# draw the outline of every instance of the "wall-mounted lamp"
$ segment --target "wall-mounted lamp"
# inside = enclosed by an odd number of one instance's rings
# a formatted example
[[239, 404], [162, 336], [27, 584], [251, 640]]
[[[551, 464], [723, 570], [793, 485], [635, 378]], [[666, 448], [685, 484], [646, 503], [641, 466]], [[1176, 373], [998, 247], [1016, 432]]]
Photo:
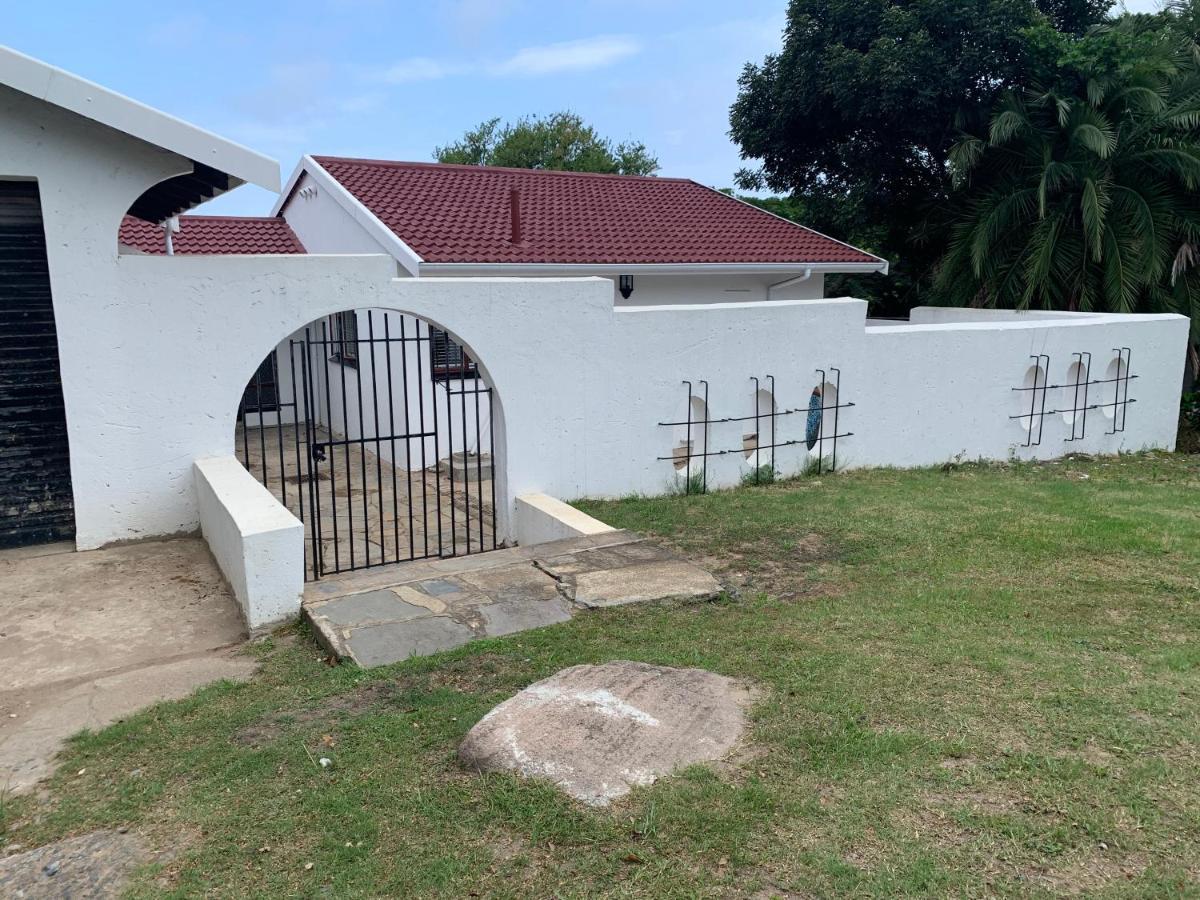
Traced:
[[634, 283], [633, 276], [629, 274], [622, 274], [619, 278], [619, 289], [620, 293], [624, 299], [629, 299], [634, 290]]

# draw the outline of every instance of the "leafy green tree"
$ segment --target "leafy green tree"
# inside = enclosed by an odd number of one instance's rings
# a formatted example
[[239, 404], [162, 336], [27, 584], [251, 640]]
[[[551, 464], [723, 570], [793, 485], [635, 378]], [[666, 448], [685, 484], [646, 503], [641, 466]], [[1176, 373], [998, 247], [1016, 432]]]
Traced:
[[1002, 90], [1025, 81], [1051, 64], [1043, 43], [1032, 39], [1040, 31], [1076, 35], [1105, 17], [1110, 0], [790, 0], [783, 48], [757, 65], [747, 65], [739, 80], [739, 94], [731, 109], [731, 134], [745, 157], [760, 164], [738, 174], [738, 186], [800, 195], [811, 218], [808, 224], [884, 254], [893, 261], [893, 276], [877, 286], [895, 304], [914, 303], [940, 253], [940, 237], [930, 216], [952, 191], [946, 158], [959, 133], [954, 123], [984, 119]]
[[1200, 51], [1191, 41], [1182, 47], [1155, 17], [1131, 17], [1061, 47], [1061, 67], [1052, 85], [1005, 93], [986, 129], [965, 135], [950, 151], [952, 177], [962, 191], [957, 197], [949, 247], [935, 284], [944, 302], [956, 305], [1082, 310], [1178, 312], [1193, 318], [1193, 340], [1200, 338]]
[[499, 117], [488, 120], [468, 132], [456, 143], [435, 149], [434, 155], [439, 162], [448, 163], [636, 175], [654, 175], [659, 167], [658, 161], [641, 142], [615, 143], [602, 137], [576, 113], [560, 112], [544, 117], [530, 116], [502, 125]]

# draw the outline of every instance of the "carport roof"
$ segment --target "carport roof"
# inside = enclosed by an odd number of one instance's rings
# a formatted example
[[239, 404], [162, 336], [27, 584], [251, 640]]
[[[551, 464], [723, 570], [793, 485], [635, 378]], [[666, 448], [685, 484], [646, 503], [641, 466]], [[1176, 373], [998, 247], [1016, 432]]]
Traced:
[[135, 203], [129, 212], [148, 221], [158, 221], [187, 210], [208, 199], [247, 182], [277, 192], [280, 188], [279, 167], [275, 160], [66, 71], [0, 45], [0, 84], [187, 158], [194, 165], [194, 172], [166, 180], [149, 189]]
[[[277, 217], [247, 217], [187, 215], [179, 217], [180, 230], [172, 238], [174, 252], [178, 254], [201, 254], [218, 255], [241, 254], [289, 254], [304, 253], [305, 249], [286, 221]], [[126, 216], [120, 225], [119, 242], [145, 254], [165, 254], [165, 237], [162, 227], [131, 216]]]
[[312, 160], [419, 257], [420, 264], [605, 266], [666, 265], [818, 266], [841, 271], [886, 271], [886, 261], [691, 180], [329, 157], [320, 156]]

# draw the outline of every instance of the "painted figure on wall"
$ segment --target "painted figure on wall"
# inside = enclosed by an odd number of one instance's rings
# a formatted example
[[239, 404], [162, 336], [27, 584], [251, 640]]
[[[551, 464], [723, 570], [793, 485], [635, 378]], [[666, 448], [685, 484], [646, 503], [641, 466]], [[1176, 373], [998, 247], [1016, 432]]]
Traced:
[[823, 412], [823, 395], [821, 386], [816, 386], [810, 397], [806, 425], [806, 440], [807, 448], [811, 451], [817, 443], [821, 432]]

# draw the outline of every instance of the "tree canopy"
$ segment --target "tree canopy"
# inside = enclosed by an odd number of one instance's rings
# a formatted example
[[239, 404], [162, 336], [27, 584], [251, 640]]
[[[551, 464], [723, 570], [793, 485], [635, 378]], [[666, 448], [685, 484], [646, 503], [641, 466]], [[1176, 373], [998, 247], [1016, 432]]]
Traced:
[[1084, 310], [1180, 312], [1193, 318], [1193, 337], [1200, 336], [1200, 282], [1196, 271], [1200, 247], [1200, 54], [1192, 42], [1180, 43], [1151, 17], [1129, 17], [1062, 47], [1059, 70], [1050, 83], [1006, 91], [985, 128], [963, 134], [949, 154], [956, 191], [949, 248], [934, 283], [941, 300], [951, 304]]
[[1047, 47], [1046, 33], [1076, 36], [1105, 18], [1110, 0], [790, 0], [782, 50], [744, 68], [731, 112], [731, 134], [745, 158], [759, 163], [738, 173], [738, 186], [802, 195], [813, 225], [891, 257], [895, 265], [887, 287], [896, 302], [911, 301], [936, 262], [936, 235], [929, 235], [929, 213], [946, 200], [952, 189], [947, 160], [961, 125], [982, 122], [1001, 93], [1051, 69], [1057, 46]]
[[457, 142], [434, 150], [438, 162], [448, 163], [636, 175], [654, 175], [659, 167], [658, 161], [641, 142], [614, 142], [601, 136], [576, 113], [565, 111], [543, 117], [529, 116], [502, 125], [499, 117], [487, 120], [468, 132]]

